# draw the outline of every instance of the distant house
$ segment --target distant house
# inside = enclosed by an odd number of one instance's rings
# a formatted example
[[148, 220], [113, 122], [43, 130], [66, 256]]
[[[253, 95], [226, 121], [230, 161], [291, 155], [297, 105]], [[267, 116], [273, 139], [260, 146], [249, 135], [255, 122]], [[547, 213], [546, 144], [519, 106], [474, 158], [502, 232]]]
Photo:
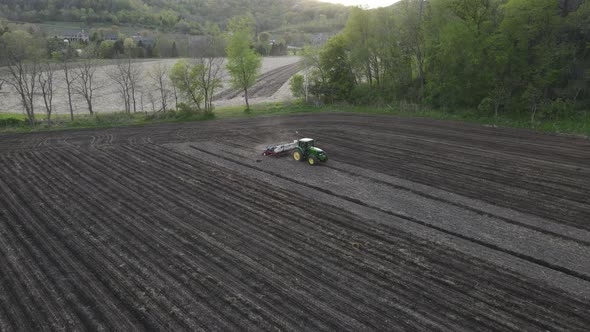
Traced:
[[297, 55], [297, 51], [298, 52], [303, 50], [303, 48], [290, 45], [288, 45], [287, 48], [288, 52], [292, 52], [294, 54], [292, 55]]
[[147, 46], [151, 46], [153, 47], [155, 43], [155, 39], [151, 37], [147, 37], [141, 36], [142, 35], [135, 33], [132, 37], [133, 40], [139, 45]]
[[324, 44], [333, 36], [334, 36], [334, 33], [317, 33], [312, 36], [311, 44], [320, 46]]
[[83, 30], [65, 30], [67, 31], [63, 31], [63, 32], [60, 36], [61, 39], [67, 40], [70, 42], [87, 42], [89, 41], [89, 37], [87, 33]]
[[109, 33], [104, 35], [103, 40], [109, 40], [116, 41], [120, 38], [119, 37], [118, 33]]

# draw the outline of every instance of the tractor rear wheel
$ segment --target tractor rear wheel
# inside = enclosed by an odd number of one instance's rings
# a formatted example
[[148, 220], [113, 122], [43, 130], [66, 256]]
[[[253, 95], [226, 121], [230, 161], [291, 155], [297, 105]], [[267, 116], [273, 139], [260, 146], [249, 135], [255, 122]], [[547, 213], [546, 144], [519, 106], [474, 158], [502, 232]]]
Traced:
[[294, 151], [292, 155], [294, 160], [298, 161], [302, 161], [302, 155], [300, 151], [296, 150], [297, 151]]
[[314, 155], [310, 155], [308, 159], [308, 161], [309, 165], [314, 166], [316, 166], [318, 164], [318, 160], [316, 156]]

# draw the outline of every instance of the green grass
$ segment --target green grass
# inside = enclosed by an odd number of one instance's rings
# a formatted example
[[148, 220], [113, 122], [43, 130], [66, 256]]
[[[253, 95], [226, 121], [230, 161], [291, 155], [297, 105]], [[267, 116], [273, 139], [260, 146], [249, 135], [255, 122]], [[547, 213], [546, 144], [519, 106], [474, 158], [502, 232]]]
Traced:
[[502, 115], [498, 118], [472, 110], [442, 110], [412, 106], [379, 107], [340, 105], [326, 105], [319, 107], [298, 102], [292, 102], [270, 103], [254, 105], [248, 113], [244, 111], [245, 106], [219, 108], [215, 110], [214, 114], [203, 114], [192, 112], [179, 112], [139, 113], [132, 114], [124, 113], [107, 113], [92, 115], [76, 115], [74, 121], [69, 121], [69, 115], [60, 115], [53, 117], [53, 126], [49, 127], [43, 122], [33, 129], [28, 126], [24, 115], [18, 114], [0, 114], [0, 131], [30, 131], [57, 130], [81, 128], [104, 128], [163, 123], [202, 121], [214, 119], [249, 118], [264, 116], [278, 116], [299, 113], [328, 112], [349, 112], [365, 114], [375, 114], [414, 118], [423, 118], [473, 123], [490, 126], [529, 129], [550, 133], [565, 134], [590, 137], [590, 112], [581, 112], [574, 118], [558, 120], [543, 120], [532, 123], [528, 115]]
[[26, 118], [24, 114], [20, 114], [4, 113], [0, 113], [0, 120], [10, 119], [23, 120], [23, 121], [27, 119]]
[[244, 113], [244, 107], [234, 107], [215, 110], [216, 118], [252, 117], [268, 115], [281, 115], [297, 113], [322, 112], [352, 112], [356, 113], [390, 115], [405, 117], [455, 121], [479, 124], [489, 126], [528, 129], [549, 133], [568, 134], [590, 137], [590, 112], [583, 112], [571, 119], [551, 120], [539, 120], [531, 123], [529, 115], [505, 114], [496, 118], [492, 115], [484, 114], [474, 110], [441, 110], [428, 108], [388, 107], [357, 106], [343, 105], [326, 105], [318, 107], [297, 102], [292, 103], [274, 103], [255, 105], [250, 113]]

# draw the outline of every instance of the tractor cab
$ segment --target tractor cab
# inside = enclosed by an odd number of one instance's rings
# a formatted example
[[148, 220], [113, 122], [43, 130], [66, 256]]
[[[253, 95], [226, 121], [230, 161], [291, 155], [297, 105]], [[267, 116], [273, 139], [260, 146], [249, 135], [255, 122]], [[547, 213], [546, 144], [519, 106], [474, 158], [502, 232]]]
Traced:
[[314, 147], [314, 139], [308, 138], [303, 138], [298, 141], [298, 145], [303, 151], [307, 151], [310, 148]]
[[327, 155], [322, 149], [315, 147], [315, 143], [314, 139], [308, 138], [302, 138], [297, 141], [297, 147], [293, 153], [293, 159], [297, 161], [307, 161], [310, 165], [314, 166], [318, 164], [318, 162], [323, 162], [327, 161]]

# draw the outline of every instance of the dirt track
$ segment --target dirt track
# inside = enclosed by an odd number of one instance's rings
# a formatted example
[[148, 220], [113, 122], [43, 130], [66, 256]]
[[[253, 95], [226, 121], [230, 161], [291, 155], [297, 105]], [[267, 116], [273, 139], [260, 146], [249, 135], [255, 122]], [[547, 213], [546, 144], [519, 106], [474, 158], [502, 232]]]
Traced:
[[[295, 63], [287, 65], [272, 70], [263, 74], [257, 79], [256, 84], [249, 89], [249, 96], [253, 98], [260, 97], [270, 97], [286, 82], [295, 74], [300, 70], [300, 63]], [[234, 89], [228, 89], [215, 96], [216, 100], [232, 99], [243, 95], [243, 91]]]
[[[590, 141], [446, 122], [348, 114], [311, 114], [292, 116], [55, 133], [0, 134], [0, 258], [4, 262], [0, 277], [0, 330], [24, 329], [104, 329], [311, 330], [516, 330], [586, 330], [590, 324], [590, 188]], [[315, 137], [331, 158], [327, 164], [313, 168], [286, 158], [270, 159], [258, 155], [264, 145], [299, 136]]]

